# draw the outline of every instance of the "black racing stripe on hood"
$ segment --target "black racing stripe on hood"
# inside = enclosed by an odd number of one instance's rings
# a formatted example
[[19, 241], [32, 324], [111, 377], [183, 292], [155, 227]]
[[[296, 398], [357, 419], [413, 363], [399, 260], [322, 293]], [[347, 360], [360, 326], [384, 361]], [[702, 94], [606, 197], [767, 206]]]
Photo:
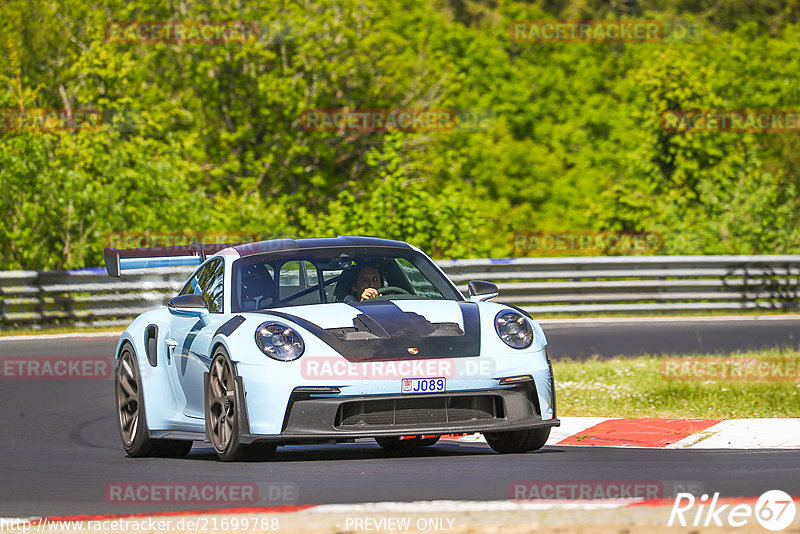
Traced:
[[[480, 322], [479, 309], [477, 303], [458, 302], [462, 314], [464, 327], [462, 335], [430, 336], [435, 327], [421, 316], [411, 312], [404, 312], [394, 304], [388, 301], [377, 301], [350, 304], [361, 312], [354, 320], [354, 325], [358, 330], [368, 332], [378, 337], [370, 339], [347, 340], [307, 320], [289, 313], [266, 310], [259, 312], [293, 322], [312, 333], [351, 362], [468, 357], [480, 356]], [[408, 350], [414, 347], [418, 352], [412, 355]]]

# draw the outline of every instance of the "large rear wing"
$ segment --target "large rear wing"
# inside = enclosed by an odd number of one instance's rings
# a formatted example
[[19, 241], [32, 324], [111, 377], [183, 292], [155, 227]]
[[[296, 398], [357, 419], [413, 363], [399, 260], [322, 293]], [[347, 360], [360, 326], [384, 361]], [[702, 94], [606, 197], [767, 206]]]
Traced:
[[194, 242], [188, 245], [127, 249], [117, 249], [110, 247], [104, 248], [104, 262], [108, 276], [120, 277], [120, 272], [124, 270], [163, 267], [200, 265], [208, 255], [212, 255], [226, 248], [240, 244], [241, 243], [219, 244], [201, 244]]

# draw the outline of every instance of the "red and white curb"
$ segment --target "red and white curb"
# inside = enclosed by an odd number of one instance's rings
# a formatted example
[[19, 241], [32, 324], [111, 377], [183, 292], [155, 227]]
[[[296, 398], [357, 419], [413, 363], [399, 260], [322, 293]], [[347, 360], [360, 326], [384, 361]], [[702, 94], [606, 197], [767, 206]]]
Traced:
[[[562, 417], [560, 427], [553, 427], [547, 445], [565, 445], [617, 447], [717, 449], [791, 449], [800, 448], [800, 418], [732, 419], [728, 420], [712, 419], [654, 419], [650, 418], [632, 419], [593, 417]], [[454, 439], [459, 442], [474, 442], [485, 443], [485, 438], [480, 433], [444, 439]]]

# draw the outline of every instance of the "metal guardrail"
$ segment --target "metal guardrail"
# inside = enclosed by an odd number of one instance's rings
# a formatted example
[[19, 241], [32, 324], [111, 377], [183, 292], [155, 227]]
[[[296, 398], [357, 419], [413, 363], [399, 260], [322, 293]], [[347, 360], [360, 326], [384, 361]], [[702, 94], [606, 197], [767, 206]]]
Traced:
[[[517, 305], [533, 313], [628, 312], [699, 310], [796, 309], [800, 303], [800, 255], [764, 255], [760, 256], [641, 256], [444, 260], [436, 263], [465, 291], [468, 280], [479, 279], [496, 283], [500, 290], [499, 301]], [[60, 325], [123, 325], [140, 312], [163, 304], [178, 291], [193, 268], [154, 269], [125, 275], [118, 279], [109, 278], [103, 269], [89, 269], [78, 271], [20, 271], [0, 272], [0, 328], [5, 329]]]
[[525, 258], [506, 260], [451, 260], [438, 263], [456, 283], [478, 278], [495, 282], [500, 290], [499, 301], [518, 305], [534, 313], [589, 312], [637, 312], [694, 310], [793, 309], [797, 307], [800, 293], [800, 255], [719, 256], [633, 256], [546, 258]]
[[194, 267], [152, 269], [118, 278], [110, 278], [103, 269], [88, 269], [76, 271], [14, 271], [0, 272], [0, 328], [35, 328], [41, 326], [103, 326], [127, 324], [132, 318], [146, 310], [162, 305], [182, 287]]

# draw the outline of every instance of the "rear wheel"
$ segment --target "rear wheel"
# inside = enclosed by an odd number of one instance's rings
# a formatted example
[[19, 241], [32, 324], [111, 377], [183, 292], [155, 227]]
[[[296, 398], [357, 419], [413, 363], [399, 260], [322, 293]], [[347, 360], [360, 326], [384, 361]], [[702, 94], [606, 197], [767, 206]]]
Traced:
[[406, 450], [418, 448], [435, 445], [441, 437], [437, 436], [430, 438], [424, 438], [418, 437], [403, 439], [402, 440], [398, 437], [376, 437], [375, 440], [379, 446], [387, 450]]
[[543, 447], [549, 438], [551, 427], [545, 427], [536, 429], [493, 433], [485, 433], [484, 436], [492, 449], [499, 453], [519, 453], [537, 450]]
[[117, 409], [117, 422], [124, 449], [129, 456], [134, 457], [156, 456], [165, 457], [185, 457], [192, 448], [192, 441], [174, 440], [159, 440], [150, 438], [146, 423], [141, 378], [136, 357], [130, 344], [126, 344], [122, 350], [115, 373], [115, 394]]

